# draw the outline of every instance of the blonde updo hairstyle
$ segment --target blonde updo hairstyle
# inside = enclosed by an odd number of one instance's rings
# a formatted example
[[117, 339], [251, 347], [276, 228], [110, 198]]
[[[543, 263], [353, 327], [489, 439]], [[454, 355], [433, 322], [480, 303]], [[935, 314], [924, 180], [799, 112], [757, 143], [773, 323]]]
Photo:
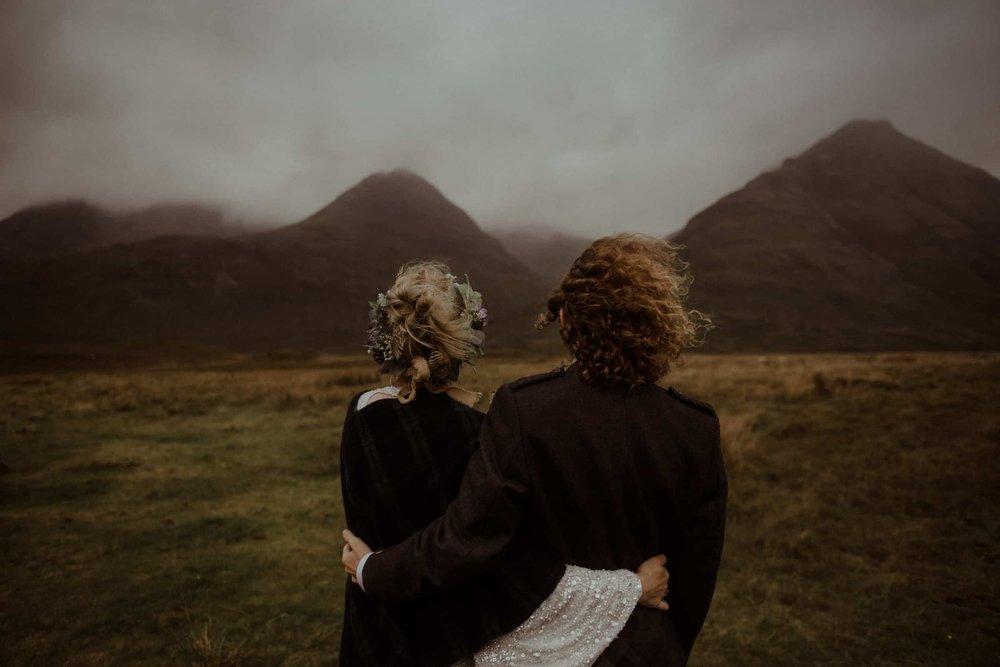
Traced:
[[637, 234], [621, 234], [595, 240], [577, 259], [549, 300], [546, 312], [539, 316], [536, 327], [541, 328], [559, 319], [561, 310], [565, 321], [560, 331], [564, 342], [575, 357], [581, 379], [586, 383], [638, 385], [655, 382], [666, 375], [685, 349], [699, 344], [712, 323], [705, 315], [686, 306], [688, 289], [692, 281], [687, 264], [678, 257], [676, 248], [667, 241]]
[[391, 330], [391, 348], [393, 357], [403, 362], [405, 370], [391, 377], [392, 384], [400, 388], [400, 401], [406, 403], [414, 398], [417, 388], [422, 386], [434, 392], [446, 391], [458, 377], [460, 367], [475, 356], [483, 341], [483, 331], [473, 329], [471, 319], [448, 268], [444, 263], [428, 261], [414, 261], [401, 267], [391, 288], [385, 293], [387, 313]]

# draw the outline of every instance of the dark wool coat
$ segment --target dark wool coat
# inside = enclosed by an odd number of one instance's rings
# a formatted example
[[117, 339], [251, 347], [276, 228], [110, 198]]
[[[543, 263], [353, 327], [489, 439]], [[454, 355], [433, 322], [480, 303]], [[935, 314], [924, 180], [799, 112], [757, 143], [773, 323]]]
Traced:
[[572, 367], [505, 385], [497, 393], [481, 431], [479, 450], [473, 455], [457, 498], [443, 516], [396, 546], [369, 557], [363, 572], [367, 593], [378, 599], [412, 598], [436, 586], [456, 586], [488, 568], [492, 557], [516, 540], [540, 545], [561, 561], [593, 569], [635, 569], [646, 557], [665, 552], [670, 572], [669, 613], [639, 606], [620, 635], [598, 660], [599, 665], [684, 665], [706, 616], [712, 598], [722, 550], [727, 486], [719, 440], [719, 421], [710, 406], [654, 385], [635, 387], [584, 385]]
[[[446, 396], [422, 391], [406, 406], [392, 399], [373, 402], [358, 413], [356, 396], [348, 408], [341, 444], [341, 479], [347, 525], [374, 550], [398, 543], [442, 514], [457, 494], [469, 458], [478, 447], [478, 433], [484, 415]], [[494, 567], [456, 590], [428, 590], [428, 595], [416, 601], [383, 602], [366, 595], [357, 585], [347, 582], [340, 662], [344, 665], [449, 665], [496, 637], [520, 625], [551, 592], [566, 569], [562, 562], [513, 545], [489, 560]]]

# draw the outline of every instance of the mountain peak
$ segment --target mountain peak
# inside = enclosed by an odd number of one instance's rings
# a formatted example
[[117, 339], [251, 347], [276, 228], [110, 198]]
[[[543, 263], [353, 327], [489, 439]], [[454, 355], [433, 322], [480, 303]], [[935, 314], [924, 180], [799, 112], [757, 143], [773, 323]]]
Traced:
[[831, 136], [865, 135], [870, 137], [877, 136], [904, 136], [888, 119], [853, 119], [834, 132]]
[[951, 163], [951, 159], [940, 152], [901, 132], [887, 120], [852, 120], [802, 153], [796, 160], [813, 164], [837, 162], [854, 167], [874, 167], [877, 162], [880, 170], [884, 169], [887, 162], [900, 166], [939, 162], [943, 159]]
[[754, 193], [797, 190], [821, 191], [825, 196], [850, 197], [872, 191], [884, 192], [905, 191], [912, 194], [930, 189], [938, 191], [952, 190], [958, 199], [976, 198], [985, 190], [992, 190], [994, 178], [981, 169], [959, 162], [940, 151], [901, 132], [887, 120], [852, 120], [796, 156], [785, 160], [778, 169], [764, 173], [749, 182], [747, 188]]
[[380, 187], [412, 187], [432, 190], [438, 192], [432, 184], [414, 171], [404, 168], [397, 168], [389, 171], [375, 172], [365, 177], [353, 188]]
[[424, 205], [433, 202], [447, 201], [446, 197], [431, 183], [415, 172], [400, 168], [389, 171], [373, 173], [367, 176], [336, 198], [333, 203], [369, 200], [377, 200], [409, 205], [417, 203]]
[[369, 175], [334, 199], [331, 203], [299, 223], [304, 229], [319, 230], [338, 229], [352, 233], [409, 234], [408, 229], [448, 230], [462, 234], [481, 233], [475, 222], [433, 185], [418, 174], [406, 169], [396, 169], [386, 172], [377, 172]]
[[13, 214], [1, 222], [14, 219], [19, 216], [74, 217], [84, 216], [91, 217], [97, 217], [105, 215], [103, 209], [90, 201], [79, 198], [71, 198], [69, 199], [57, 200], [29, 206]]

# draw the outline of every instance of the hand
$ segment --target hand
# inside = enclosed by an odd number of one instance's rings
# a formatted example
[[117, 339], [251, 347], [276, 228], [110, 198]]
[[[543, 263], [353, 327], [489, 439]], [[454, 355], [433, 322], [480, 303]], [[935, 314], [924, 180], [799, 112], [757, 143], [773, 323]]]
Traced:
[[353, 582], [358, 584], [357, 575], [357, 569], [360, 562], [363, 557], [372, 551], [362, 540], [354, 535], [349, 529], [345, 529], [342, 533], [345, 543], [342, 555], [342, 561], [346, 573], [350, 574]]
[[642, 584], [642, 594], [639, 600], [640, 605], [665, 611], [669, 609], [667, 602], [662, 598], [668, 593], [669, 573], [665, 567], [666, 561], [666, 556], [661, 554], [647, 560], [640, 565], [637, 572]]

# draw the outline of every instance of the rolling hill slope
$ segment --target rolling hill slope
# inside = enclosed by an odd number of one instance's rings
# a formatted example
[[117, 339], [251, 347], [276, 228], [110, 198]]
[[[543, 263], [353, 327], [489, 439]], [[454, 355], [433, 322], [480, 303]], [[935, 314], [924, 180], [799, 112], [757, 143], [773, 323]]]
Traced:
[[167, 235], [207, 235], [228, 237], [248, 233], [252, 228], [243, 222], [227, 218], [220, 209], [192, 204], [162, 204], [124, 213], [112, 213], [84, 200], [68, 200], [26, 208], [0, 221], [0, 259], [23, 261], [50, 258], [97, 249], [115, 244], [130, 243]]

